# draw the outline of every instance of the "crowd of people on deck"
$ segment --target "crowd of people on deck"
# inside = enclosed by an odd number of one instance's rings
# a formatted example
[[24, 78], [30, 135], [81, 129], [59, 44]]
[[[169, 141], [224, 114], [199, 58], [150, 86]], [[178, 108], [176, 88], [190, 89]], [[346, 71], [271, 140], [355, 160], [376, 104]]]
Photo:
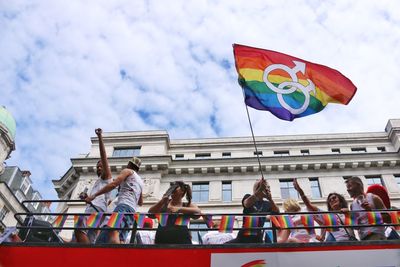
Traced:
[[[85, 213], [101, 212], [128, 213], [132, 215], [124, 217], [119, 228], [125, 228], [116, 230], [107, 226], [107, 218], [102, 219], [102, 230], [94, 230], [74, 229], [74, 239], [79, 243], [110, 243], [117, 244], [124, 243], [153, 244], [192, 244], [192, 235], [187, 225], [176, 225], [176, 221], [179, 215], [185, 215], [193, 219], [199, 219], [202, 215], [201, 211], [197, 205], [192, 202], [192, 191], [190, 185], [180, 181], [174, 182], [158, 202], [151, 206], [148, 211], [149, 215], [144, 222], [144, 229], [152, 229], [155, 215], [165, 213], [169, 215], [167, 220], [162, 226], [159, 222], [157, 229], [152, 231], [148, 230], [137, 229], [133, 215], [143, 203], [142, 193], [144, 185], [143, 181], [139, 174], [141, 160], [136, 157], [132, 158], [116, 178], [112, 179], [103, 141], [101, 129], [95, 129], [96, 134], [99, 140], [100, 159], [97, 163], [96, 168], [98, 179], [90, 191], [81, 193], [80, 198], [88, 203]], [[384, 187], [377, 185], [371, 186], [366, 193], [362, 181], [359, 177], [350, 177], [344, 182], [350, 196], [353, 200], [349, 208], [347, 201], [343, 195], [335, 192], [330, 193], [326, 199], [327, 211], [333, 212], [340, 227], [319, 229], [317, 234], [306, 229], [303, 221], [298, 213], [302, 211], [315, 212], [312, 217], [319, 226], [324, 226], [325, 222], [321, 209], [311, 203], [296, 179], [293, 180], [293, 185], [304, 204], [304, 209], [296, 199], [286, 199], [283, 203], [283, 213], [288, 215], [296, 228], [276, 228], [276, 243], [299, 243], [333, 241], [375, 240], [398, 239], [399, 236], [392, 226], [344, 227], [345, 214], [354, 211], [361, 211], [356, 213], [357, 225], [369, 225], [367, 215], [364, 211], [390, 209], [390, 200]], [[281, 212], [273, 199], [269, 185], [265, 179], [261, 178], [254, 183], [252, 194], [245, 194], [242, 200], [243, 216], [269, 213], [270, 216], [259, 216], [252, 234], [248, 234], [248, 229], [244, 226], [235, 234], [218, 232], [219, 221], [215, 220], [211, 230], [203, 236], [198, 235], [201, 244], [250, 243], [272, 243], [271, 238], [263, 228], [266, 222], [271, 216], [277, 215]], [[111, 201], [110, 191], [118, 189], [118, 196], [114, 203], [115, 208], [109, 209]], [[391, 218], [385, 211], [381, 212], [384, 223], [391, 223]], [[79, 228], [87, 227], [87, 218], [84, 217]]]

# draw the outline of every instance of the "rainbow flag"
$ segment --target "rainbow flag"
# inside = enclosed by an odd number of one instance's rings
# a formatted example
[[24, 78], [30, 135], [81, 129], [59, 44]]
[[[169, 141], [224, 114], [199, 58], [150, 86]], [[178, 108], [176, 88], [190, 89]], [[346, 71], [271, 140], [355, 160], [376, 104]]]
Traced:
[[156, 214], [155, 216], [158, 221], [158, 223], [162, 226], [166, 226], [168, 221], [168, 214], [163, 214], [159, 213], [161, 214]]
[[[322, 214], [323, 222], [324, 225], [327, 226], [338, 226], [339, 224], [336, 214]], [[336, 229], [330, 228], [326, 228], [328, 232], [329, 231], [333, 231]]]
[[134, 220], [135, 220], [137, 225], [139, 228], [143, 228], [144, 224], [144, 223], [146, 216], [145, 214], [135, 213], [134, 216]]
[[190, 218], [189, 216], [185, 215], [179, 215], [175, 221], [175, 225], [182, 226], [187, 226], [189, 224]]
[[84, 223], [85, 215], [74, 215], [74, 227], [77, 228], [85, 227]]
[[257, 230], [251, 230], [251, 228], [258, 227], [259, 227], [260, 218], [258, 217], [253, 216], [249, 217], [250, 216], [245, 216], [243, 219], [243, 228], [250, 228], [246, 230], [244, 230], [243, 235], [246, 236], [257, 235], [259, 231]]
[[380, 225], [383, 224], [383, 220], [381, 214], [382, 213], [376, 212], [367, 212], [368, 222], [370, 224], [376, 225]]
[[399, 212], [395, 211], [393, 211], [389, 213], [390, 215], [392, 224], [399, 224], [395, 226], [392, 226], [396, 229], [394, 230], [400, 230], [400, 225], [399, 225], [400, 223]]
[[357, 224], [357, 214], [353, 212], [351, 213], [345, 213], [345, 216], [344, 225], [347, 225], [352, 226]]
[[202, 215], [203, 219], [206, 224], [208, 228], [213, 228], [213, 224], [212, 215]]
[[55, 220], [53, 224], [53, 227], [58, 227], [62, 228], [64, 225], [67, 219], [68, 215], [58, 215]]
[[338, 71], [325, 66], [313, 63], [278, 52], [235, 44], [233, 45], [236, 68], [239, 76], [238, 81], [244, 91], [245, 101], [246, 105], [259, 110], [267, 110], [280, 119], [289, 121], [319, 112], [329, 103], [333, 103], [348, 104], [355, 94], [357, 89], [352, 82]]
[[219, 228], [219, 232], [231, 233], [234, 225], [235, 216], [231, 215], [225, 215], [221, 217], [221, 220]]
[[290, 215], [280, 215], [282, 216], [277, 216], [278, 221], [281, 228], [287, 228], [294, 227], [294, 223]]
[[113, 212], [110, 217], [107, 223], [107, 226], [111, 228], [119, 228], [121, 225], [122, 221], [124, 217], [124, 215], [123, 213]]
[[101, 213], [94, 213], [89, 216], [87, 220], [87, 225], [94, 228], [99, 227], [100, 223], [101, 223], [103, 217], [103, 213], [99, 212]]
[[312, 215], [302, 215], [301, 217], [301, 221], [303, 225], [304, 226], [305, 226], [308, 233], [311, 234], [315, 234], [314, 224], [314, 220]]

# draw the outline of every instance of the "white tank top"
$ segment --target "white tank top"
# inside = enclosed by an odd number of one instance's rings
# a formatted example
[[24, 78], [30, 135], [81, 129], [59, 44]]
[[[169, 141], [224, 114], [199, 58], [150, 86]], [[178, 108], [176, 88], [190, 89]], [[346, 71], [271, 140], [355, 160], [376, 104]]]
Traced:
[[139, 175], [134, 171], [130, 170], [133, 172], [121, 183], [120, 188], [120, 192], [119, 190], [117, 205], [122, 204], [128, 205], [136, 211], [137, 209], [138, 203], [143, 187], [143, 181]]

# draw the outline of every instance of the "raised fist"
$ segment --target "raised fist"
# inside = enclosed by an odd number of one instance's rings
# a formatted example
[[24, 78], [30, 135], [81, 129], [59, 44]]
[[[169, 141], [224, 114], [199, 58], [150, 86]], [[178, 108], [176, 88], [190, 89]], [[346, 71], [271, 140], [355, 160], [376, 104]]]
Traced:
[[98, 136], [102, 134], [102, 129], [100, 128], [99, 128], [95, 129], [96, 136], [97, 134]]

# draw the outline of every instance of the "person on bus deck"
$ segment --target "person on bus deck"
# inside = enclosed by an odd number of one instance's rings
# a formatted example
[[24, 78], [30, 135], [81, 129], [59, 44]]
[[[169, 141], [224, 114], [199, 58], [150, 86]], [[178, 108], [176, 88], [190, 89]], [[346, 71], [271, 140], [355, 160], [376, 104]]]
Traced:
[[[98, 128], [94, 131], [98, 137], [99, 142], [100, 158], [96, 165], [96, 173], [98, 177], [90, 191], [89, 194], [92, 195], [111, 182], [112, 177], [108, 162], [104, 144], [102, 134], [102, 128]], [[110, 193], [107, 193], [97, 198], [90, 204], [92, 205], [87, 205], [84, 213], [90, 214], [98, 212], [105, 212], [110, 201]], [[77, 243], [86, 243], [84, 244], [94, 243], [95, 240], [99, 231], [90, 229], [91, 230], [76, 229], [74, 232], [76, 239]], [[79, 226], [84, 228], [87, 227], [87, 216], [85, 216]], [[87, 196], [86, 192], [81, 192], [79, 196], [80, 199], [84, 200]]]
[[[279, 213], [279, 209], [274, 202], [271, 194], [270, 189], [265, 179], [260, 179], [255, 182], [253, 186], [253, 194], [247, 194], [242, 198], [243, 214], [246, 215], [255, 215], [259, 213], [270, 213], [274, 214]], [[237, 236], [238, 237], [226, 243], [271, 243], [270, 237], [266, 234], [263, 241], [264, 230], [253, 230], [251, 236], [245, 233], [249, 230], [240, 229]], [[265, 216], [258, 217], [258, 223], [257, 227], [263, 227], [266, 220]]]
[[[367, 211], [379, 209], [386, 209], [385, 205], [380, 197], [374, 194], [370, 193], [364, 193], [364, 186], [361, 179], [358, 177], [354, 176], [347, 179], [345, 183], [346, 183], [347, 191], [352, 198], [353, 198], [353, 202], [351, 204], [351, 210], [358, 211]], [[371, 227], [358, 227], [358, 233], [361, 240], [386, 240], [385, 231], [385, 227], [381, 226], [375, 226]], [[357, 218], [357, 222], [359, 225], [363, 225], [369, 224], [367, 212], [360, 212], [356, 214]], [[384, 221], [390, 223], [390, 216], [386, 213], [381, 213], [382, 217]]]
[[113, 212], [124, 213], [130, 213], [125, 215], [119, 228], [126, 228], [122, 230], [101, 230], [104, 231], [108, 231], [109, 242], [116, 244], [124, 243], [129, 232], [127, 229], [131, 228], [135, 224], [134, 221], [133, 214], [137, 209], [137, 207], [143, 204], [142, 192], [144, 184], [142, 179], [138, 174], [141, 163], [140, 159], [134, 156], [128, 163], [127, 165], [113, 181], [105, 186], [93, 195], [88, 196], [85, 200], [88, 204], [99, 196], [100, 196], [111, 191], [119, 186], [119, 191], [117, 204]]
[[[345, 220], [345, 215], [341, 212], [348, 212], [348, 204], [343, 195], [334, 192], [329, 194], [326, 202], [328, 211], [336, 211], [341, 213], [334, 215], [337, 216], [339, 224], [343, 225]], [[327, 241], [342, 241], [357, 240], [352, 229], [350, 228], [344, 228], [335, 228], [331, 231], [327, 231], [326, 228], [321, 230], [321, 235], [324, 236], [325, 229], [327, 233]], [[308, 211], [322, 211], [317, 206], [312, 204], [306, 195], [305, 195], [303, 190], [298, 183], [297, 179], [294, 179], [293, 184], [295, 189], [299, 194], [305, 205]], [[313, 216], [315, 220], [320, 225], [324, 225], [323, 214], [316, 214]], [[317, 236], [316, 239], [323, 241], [324, 239]]]
[[[153, 214], [164, 213], [168, 213], [168, 219], [165, 226], [158, 224], [155, 239], [155, 244], [192, 244], [191, 239], [191, 235], [187, 226], [175, 225], [175, 222], [178, 217], [178, 213], [180, 214], [193, 215], [202, 213], [196, 205], [191, 202], [192, 198], [192, 192], [190, 187], [191, 186], [180, 181], [172, 183], [170, 187], [160, 200], [155, 204], [149, 208], [148, 212]], [[183, 197], [186, 197], [187, 202], [183, 202]], [[194, 216], [196, 219], [198, 216]]]
[[220, 225], [220, 221], [218, 221], [213, 224], [213, 229], [215, 230], [209, 231], [202, 237], [202, 244], [206, 245], [215, 244], [223, 244], [234, 239], [234, 235], [231, 233], [222, 233], [218, 231]]

